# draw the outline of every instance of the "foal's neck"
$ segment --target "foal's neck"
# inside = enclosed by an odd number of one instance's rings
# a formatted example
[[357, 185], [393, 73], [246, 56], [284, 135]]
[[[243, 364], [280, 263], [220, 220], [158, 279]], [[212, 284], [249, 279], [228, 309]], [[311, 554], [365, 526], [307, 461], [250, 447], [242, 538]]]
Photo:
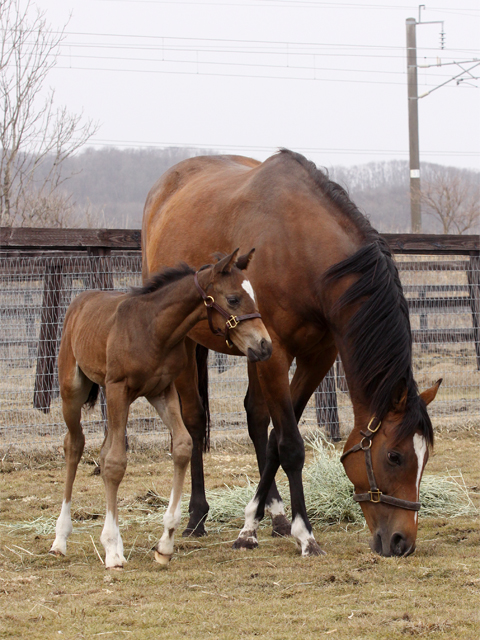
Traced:
[[202, 319], [205, 314], [203, 302], [195, 286], [193, 275], [187, 275], [182, 279], [151, 294], [150, 305], [156, 319], [155, 325], [158, 334], [163, 335], [168, 330], [168, 342], [174, 344], [182, 340], [195, 325]]

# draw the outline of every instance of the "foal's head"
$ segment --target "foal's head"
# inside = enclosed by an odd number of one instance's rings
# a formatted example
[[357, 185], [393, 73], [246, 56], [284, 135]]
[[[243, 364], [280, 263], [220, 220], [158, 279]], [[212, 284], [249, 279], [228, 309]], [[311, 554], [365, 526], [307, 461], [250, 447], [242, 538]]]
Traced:
[[[215, 265], [202, 269], [201, 277], [205, 293], [213, 299], [215, 303], [211, 310], [212, 323], [215, 329], [219, 329], [223, 332], [227, 324], [227, 344], [232, 343], [253, 362], [266, 360], [272, 355], [272, 343], [269, 335], [260, 317], [242, 318], [251, 314], [259, 315], [254, 290], [245, 272], [254, 254], [254, 249], [242, 256], [238, 256], [239, 248], [231, 254], [223, 257]], [[227, 321], [216, 308], [216, 304], [231, 317]]]
[[[381, 421], [374, 420], [360, 430], [354, 429], [346, 443], [343, 461], [345, 470], [355, 489], [355, 495], [361, 507], [372, 535], [371, 548], [383, 556], [406, 556], [414, 551], [417, 533], [420, 483], [433, 441], [433, 431], [426, 407], [435, 397], [441, 383], [440, 379], [435, 385], [412, 399], [405, 393], [396, 405]], [[380, 492], [372, 491], [372, 471], [374, 483]], [[349, 452], [358, 442], [363, 448]], [[395, 499], [388, 504], [389, 497]], [[371, 454], [371, 463], [367, 460]], [[368, 471], [370, 465], [370, 478]]]

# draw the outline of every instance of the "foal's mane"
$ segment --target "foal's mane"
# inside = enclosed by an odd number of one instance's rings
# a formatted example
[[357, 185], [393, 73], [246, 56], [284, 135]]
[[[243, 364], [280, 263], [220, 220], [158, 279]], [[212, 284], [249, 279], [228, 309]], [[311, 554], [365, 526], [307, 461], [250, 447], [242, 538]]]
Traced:
[[323, 280], [325, 286], [349, 274], [359, 274], [359, 278], [338, 300], [334, 312], [338, 312], [347, 306], [361, 302], [358, 309], [350, 320], [345, 337], [351, 351], [351, 374], [359, 385], [365, 398], [370, 399], [370, 412], [381, 420], [392, 410], [405, 394], [406, 400], [405, 411], [402, 421], [397, 427], [396, 440], [400, 441], [420, 430], [429, 444], [433, 444], [433, 428], [424, 402], [418, 393], [412, 370], [412, 339], [408, 308], [394, 260], [387, 244], [350, 199], [346, 190], [331, 180], [311, 162], [298, 153], [283, 149], [279, 152], [286, 158], [293, 159], [304, 168], [317, 188], [345, 215], [352, 221], [363, 237], [365, 244], [352, 256], [334, 265], [325, 274]]
[[142, 287], [132, 287], [130, 291], [130, 296], [135, 297], [152, 293], [180, 280], [189, 275], [192, 275], [196, 272], [187, 264], [183, 262], [175, 267], [168, 267], [152, 275]]

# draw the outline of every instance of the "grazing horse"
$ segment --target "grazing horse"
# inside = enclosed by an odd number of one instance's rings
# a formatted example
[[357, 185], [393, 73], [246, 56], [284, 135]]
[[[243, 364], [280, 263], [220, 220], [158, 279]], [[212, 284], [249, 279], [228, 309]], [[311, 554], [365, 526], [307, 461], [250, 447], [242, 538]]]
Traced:
[[[341, 188], [301, 155], [284, 149], [262, 163], [239, 156], [196, 157], [175, 165], [158, 180], [148, 195], [144, 211], [142, 234], [143, 277], [181, 259], [200, 266], [215, 251], [230, 251], [233, 246], [256, 246], [256, 259], [249, 273], [264, 321], [273, 342], [273, 356], [266, 362], [248, 363], [249, 383], [245, 404], [249, 433], [254, 443], [261, 476], [255, 496], [246, 509], [245, 525], [234, 546], [243, 549], [257, 546], [256, 529], [266, 509], [272, 517], [274, 535], [291, 532], [274, 478], [280, 464], [289, 479], [292, 514], [291, 533], [305, 556], [322, 554], [307, 517], [302, 482], [304, 446], [297, 424], [308, 401], [340, 352], [354, 410], [354, 425], [345, 449], [344, 465], [373, 535], [372, 548], [384, 555], [405, 555], [415, 548], [419, 485], [434, 434], [425, 406], [434, 399], [439, 383], [420, 395], [412, 374], [412, 339], [407, 305], [390, 249]], [[195, 344], [224, 353], [241, 354], [208, 331], [207, 323], [199, 323], [189, 334], [187, 345], [189, 362], [176, 382], [182, 400], [183, 418], [193, 440], [191, 514], [185, 534], [203, 535], [208, 506], [204, 492], [202, 447], [206, 426], [195, 360]], [[290, 385], [288, 373], [294, 357], [297, 367]], [[355, 446], [359, 443], [368, 452], [363, 455]], [[274, 427], [268, 436], [270, 418]]]
[[68, 429], [64, 444], [67, 472], [63, 503], [56, 527], [56, 537], [50, 553], [65, 556], [67, 539], [72, 530], [70, 511], [72, 487], [85, 442], [80, 420], [82, 404], [94, 405], [100, 385], [105, 387], [108, 412], [108, 431], [100, 453], [101, 470], [106, 492], [106, 517], [101, 539], [106, 552], [105, 568], [121, 568], [125, 562], [122, 541], [118, 524], [117, 491], [126, 469], [125, 429], [130, 405], [137, 398], [144, 396], [158, 412], [171, 433], [174, 468], [173, 486], [168, 507], [164, 516], [164, 533], [155, 548], [155, 560], [166, 565], [173, 554], [174, 533], [180, 522], [180, 501], [185, 474], [191, 457], [192, 439], [185, 427], [174, 382], [187, 361], [185, 336], [201, 320], [208, 317], [212, 330], [226, 336], [236, 348], [252, 361], [266, 360], [271, 354], [271, 342], [257, 309], [252, 286], [243, 273], [253, 255], [253, 251], [237, 259], [238, 249], [217, 262], [214, 266], [206, 266], [196, 272], [186, 264], [157, 273], [144, 286], [128, 293], [89, 291], [82, 293], [71, 303], [66, 314], [58, 361], [59, 379], [63, 413]]

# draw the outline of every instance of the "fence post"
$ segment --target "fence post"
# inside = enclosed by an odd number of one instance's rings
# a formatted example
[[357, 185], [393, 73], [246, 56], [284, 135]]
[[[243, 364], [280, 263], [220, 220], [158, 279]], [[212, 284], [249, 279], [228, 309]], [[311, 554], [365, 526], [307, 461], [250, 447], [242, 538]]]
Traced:
[[480, 370], [480, 257], [477, 255], [471, 255], [470, 260], [469, 267], [467, 271], [467, 275], [469, 287], [470, 303], [472, 314], [472, 318], [474, 338], [474, 343], [476, 354], [477, 370]]
[[41, 410], [45, 413], [49, 413], [52, 396], [56, 355], [56, 349], [59, 327], [60, 304], [62, 285], [62, 265], [60, 260], [51, 260], [47, 265], [44, 280], [44, 287], [42, 303], [40, 332], [37, 357], [33, 404], [34, 408]]
[[329, 439], [333, 441], [338, 441], [341, 439], [340, 435], [338, 411], [335, 378], [335, 363], [325, 377], [315, 392], [315, 404], [317, 423], [320, 427], [325, 426], [326, 432]]

